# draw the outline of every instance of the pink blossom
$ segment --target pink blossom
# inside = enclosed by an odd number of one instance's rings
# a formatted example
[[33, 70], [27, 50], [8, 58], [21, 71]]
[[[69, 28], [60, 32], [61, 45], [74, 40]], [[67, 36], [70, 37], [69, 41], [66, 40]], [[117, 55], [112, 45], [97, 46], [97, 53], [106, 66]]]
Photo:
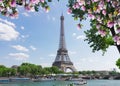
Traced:
[[104, 15], [106, 15], [106, 10], [104, 8], [102, 11], [103, 16]]
[[110, 2], [110, 0], [105, 0], [108, 2]]
[[96, 12], [99, 13], [100, 13], [101, 10], [99, 6], [98, 5]]
[[79, 24], [81, 23], [77, 24], [77, 28], [80, 29], [81, 29], [81, 24]]
[[92, 14], [88, 14], [88, 15], [93, 21], [95, 18], [96, 17]]
[[113, 40], [118, 44], [116, 45], [120, 45], [120, 36], [117, 35], [113, 37]]
[[102, 1], [100, 1], [98, 5], [99, 9], [102, 10], [104, 6], [104, 2]]
[[117, 35], [113, 37], [113, 39], [116, 43], [119, 38], [119, 35], [118, 37]]
[[98, 24], [96, 26], [97, 29], [100, 29], [100, 26], [102, 25]]
[[87, 10], [90, 15], [92, 13], [91, 9], [89, 9]]
[[16, 0], [11, 0], [9, 3], [10, 6], [12, 7], [16, 7]]
[[68, 14], [71, 14], [72, 12], [73, 11], [69, 8], [67, 11]]
[[80, 6], [85, 5], [85, 0], [77, 0], [77, 2], [78, 2]]
[[118, 27], [117, 30], [118, 33], [120, 33], [120, 27]]
[[120, 38], [117, 42], [117, 45], [120, 45]]
[[80, 7], [79, 3], [75, 3], [73, 6], [74, 9], [78, 9]]
[[92, 0], [92, 2], [98, 2], [100, 0]]
[[108, 21], [107, 24], [108, 27], [111, 28], [114, 26], [114, 22], [112, 21]]
[[30, 3], [37, 4], [41, 1], [39, 0], [30, 0]]
[[101, 36], [102, 37], [106, 36], [106, 31], [102, 30], [99, 29], [98, 31]]
[[4, 7], [0, 6], [0, 11], [3, 11], [4, 9]]
[[34, 7], [29, 4], [28, 3], [25, 7], [25, 8], [27, 11], [31, 11], [33, 8]]
[[0, 3], [4, 2], [2, 1], [4, 0], [0, 0]]
[[77, 9], [81, 7], [80, 6], [79, 3], [76, 3], [76, 7]]
[[44, 0], [40, 0], [40, 2], [44, 3], [46, 1]]
[[84, 12], [86, 10], [85, 6], [83, 6], [85, 5], [81, 6], [81, 8]]

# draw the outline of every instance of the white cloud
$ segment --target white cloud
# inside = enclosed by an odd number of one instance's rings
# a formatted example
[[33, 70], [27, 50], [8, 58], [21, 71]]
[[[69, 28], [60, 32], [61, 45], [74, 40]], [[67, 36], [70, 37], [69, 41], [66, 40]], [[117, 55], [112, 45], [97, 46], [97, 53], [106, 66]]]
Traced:
[[72, 36], [76, 36], [76, 33], [73, 33]]
[[35, 47], [31, 45], [30, 48], [34, 51], [37, 49]]
[[21, 29], [24, 30], [24, 26], [21, 26]]
[[55, 54], [50, 54], [49, 57], [55, 57], [57, 55]]
[[16, 59], [14, 60], [25, 60], [30, 57], [28, 56], [30, 55], [23, 53], [11, 53], [8, 55], [12, 57]]
[[28, 35], [21, 35], [22, 38], [28, 38], [30, 36]]
[[26, 12], [24, 12], [21, 14], [27, 17], [31, 16]]
[[47, 15], [47, 19], [50, 20], [55, 21], [57, 19], [53, 16]]
[[11, 46], [11, 47], [19, 51], [23, 51], [28, 52], [29, 51], [26, 47], [19, 45], [15, 45]]
[[75, 38], [78, 39], [84, 40], [86, 37], [84, 35], [80, 35]]
[[0, 19], [0, 40], [9, 41], [17, 39], [19, 35], [19, 31], [18, 33], [15, 29], [15, 26], [16, 28], [15, 24], [10, 22], [6, 20]]
[[0, 22], [8, 25], [14, 28], [16, 27], [15, 24], [6, 20], [4, 20], [0, 18]]

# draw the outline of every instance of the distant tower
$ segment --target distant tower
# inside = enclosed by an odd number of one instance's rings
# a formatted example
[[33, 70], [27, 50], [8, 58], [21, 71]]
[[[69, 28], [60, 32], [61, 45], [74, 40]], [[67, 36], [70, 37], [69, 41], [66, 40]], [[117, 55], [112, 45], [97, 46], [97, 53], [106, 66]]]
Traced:
[[60, 18], [61, 21], [60, 34], [59, 49], [57, 51], [57, 55], [55, 60], [52, 65], [55, 66], [56, 66], [65, 72], [66, 72], [67, 69], [73, 70], [71, 71], [73, 72], [77, 71], [76, 70], [74, 66], [73, 65], [73, 64], [70, 59], [68, 55], [68, 50], [66, 48], [65, 38], [64, 31], [64, 17], [63, 14]]

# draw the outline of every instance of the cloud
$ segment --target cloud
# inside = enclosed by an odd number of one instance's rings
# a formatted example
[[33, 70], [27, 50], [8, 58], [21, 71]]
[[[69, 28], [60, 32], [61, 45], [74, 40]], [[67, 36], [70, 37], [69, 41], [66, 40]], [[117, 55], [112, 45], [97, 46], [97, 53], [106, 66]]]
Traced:
[[20, 33], [16, 31], [15, 28], [16, 27], [15, 24], [6, 20], [4, 20], [0, 18], [0, 40], [8, 41], [15, 40], [18, 38], [19, 34]]
[[24, 30], [24, 26], [21, 26], [21, 29]]
[[0, 18], [0, 22], [8, 25], [14, 28], [16, 27], [15, 24], [6, 20], [4, 20]]
[[55, 57], [57, 55], [55, 54], [51, 54], [47, 56], [51, 57]]
[[12, 46], [11, 47], [19, 51], [29, 52], [28, 51], [30, 50], [25, 47], [20, 45], [14, 45]]
[[21, 14], [27, 17], [31, 16], [26, 12], [24, 12]]
[[31, 45], [30, 48], [34, 51], [37, 49], [35, 47]]
[[28, 38], [30, 36], [28, 35], [21, 35], [22, 38]]
[[12, 57], [16, 59], [14, 60], [25, 60], [30, 57], [28, 56], [30, 55], [23, 53], [11, 53], [8, 55]]
[[47, 15], [47, 19], [50, 20], [55, 21], [57, 19], [53, 16]]
[[84, 40], [86, 37], [84, 35], [80, 35], [75, 38], [78, 39]]
[[72, 36], [76, 36], [76, 33], [73, 33]]

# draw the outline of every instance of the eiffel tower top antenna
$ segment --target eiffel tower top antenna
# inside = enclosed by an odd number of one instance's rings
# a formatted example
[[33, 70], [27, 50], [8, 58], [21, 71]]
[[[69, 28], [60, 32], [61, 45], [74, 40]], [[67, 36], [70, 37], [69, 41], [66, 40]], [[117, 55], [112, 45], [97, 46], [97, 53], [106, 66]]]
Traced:
[[59, 45], [59, 49], [66, 49], [65, 37], [64, 30], [64, 19], [63, 12], [60, 18], [61, 22], [60, 31], [60, 38]]

